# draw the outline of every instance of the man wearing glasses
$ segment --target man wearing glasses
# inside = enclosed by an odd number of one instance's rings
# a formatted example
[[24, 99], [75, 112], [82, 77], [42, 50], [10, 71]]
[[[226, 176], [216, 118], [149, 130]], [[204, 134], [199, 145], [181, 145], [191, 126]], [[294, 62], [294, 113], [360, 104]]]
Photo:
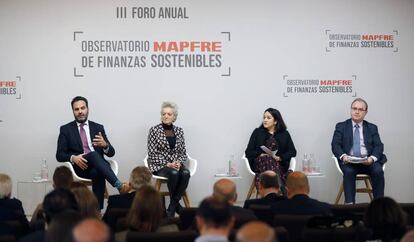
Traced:
[[374, 198], [383, 197], [385, 184], [382, 166], [387, 160], [383, 152], [384, 147], [379, 135], [377, 126], [365, 120], [364, 119], [368, 111], [368, 105], [366, 101], [360, 98], [356, 98], [351, 105], [351, 118], [343, 122], [337, 123], [335, 129], [331, 145], [333, 154], [337, 157], [340, 167], [343, 173], [343, 180], [345, 199], [345, 203], [350, 204], [355, 202], [356, 183], [356, 174], [368, 174], [371, 178]]

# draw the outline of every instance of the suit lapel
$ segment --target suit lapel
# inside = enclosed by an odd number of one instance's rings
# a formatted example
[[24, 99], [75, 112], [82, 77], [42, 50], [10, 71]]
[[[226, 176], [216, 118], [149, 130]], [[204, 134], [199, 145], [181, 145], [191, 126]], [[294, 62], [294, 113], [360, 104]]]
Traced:
[[363, 127], [363, 137], [365, 145], [366, 147], [366, 142], [368, 138], [368, 130], [369, 132], [368, 127], [366, 120], [365, 122], [364, 120], [362, 125]]
[[82, 142], [80, 136], [78, 128], [76, 121], [75, 120], [72, 124], [72, 128], [71, 126], [72, 132], [73, 134], [77, 143], [81, 150], [83, 150]]
[[349, 119], [346, 124], [346, 133], [348, 137], [347, 136], [348, 140], [347, 141], [349, 146], [348, 150], [344, 151], [347, 152], [352, 148], [353, 144], [353, 132], [352, 121], [353, 120]]

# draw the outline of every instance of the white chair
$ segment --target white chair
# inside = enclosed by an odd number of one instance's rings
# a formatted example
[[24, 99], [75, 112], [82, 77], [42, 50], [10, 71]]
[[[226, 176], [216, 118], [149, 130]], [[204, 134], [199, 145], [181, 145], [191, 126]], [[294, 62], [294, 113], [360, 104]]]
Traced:
[[[87, 186], [91, 186], [92, 185], [92, 181], [91, 179], [79, 177], [76, 173], [71, 162], [63, 162], [63, 165], [69, 168], [72, 173], [74, 181], [78, 181], [83, 183], [87, 185]], [[107, 160], [109, 163], [115, 175], [119, 174], [118, 173], [119, 165], [118, 167], [118, 162], [114, 160]], [[107, 198], [108, 198], [109, 194], [105, 186], [105, 192], [104, 197]]]
[[[361, 188], [356, 188], [356, 193], [366, 193], [369, 195], [371, 202], [373, 199], [373, 193], [371, 179], [369, 175], [365, 174], [357, 174], [356, 178], [356, 182], [358, 181], [362, 181], [365, 183], [365, 187]], [[336, 197], [335, 204], [338, 204], [341, 198], [344, 191], [343, 182], [340, 185], [338, 192]], [[338, 162], [337, 158], [335, 156], [331, 156], [335, 164], [337, 169], [341, 175], [343, 177], [343, 173]], [[383, 165], [383, 170], [385, 171], [386, 164]]]
[[[160, 192], [163, 197], [167, 196], [171, 196], [170, 195], [168, 191], [162, 192], [160, 191], [162, 183], [167, 183], [168, 178], [160, 176], [154, 175], [151, 177], [155, 179], [155, 186], [156, 190]], [[188, 170], [189, 168], [190, 173], [190, 177], [192, 177], [195, 173], [197, 169], [197, 160], [194, 159], [190, 157], [188, 153], [187, 154], [188, 159], [185, 165]], [[184, 203], [185, 207], [191, 207], [191, 203], [188, 195], [186, 191], [185, 191], [182, 198]], [[144, 159], [144, 165], [149, 168], [148, 163], [148, 154]]]
[[[253, 193], [256, 193], [256, 199], [258, 196], [258, 191], [256, 190], [255, 181], [255, 177], [256, 173], [252, 171], [248, 160], [244, 154], [242, 158], [245, 162], [245, 164], [249, 173], [252, 175], [253, 175], [253, 180], [250, 186], [247, 196], [246, 200], [250, 199]], [[295, 171], [296, 165], [296, 161], [295, 157], [292, 157], [289, 165], [288, 172], [292, 172]]]

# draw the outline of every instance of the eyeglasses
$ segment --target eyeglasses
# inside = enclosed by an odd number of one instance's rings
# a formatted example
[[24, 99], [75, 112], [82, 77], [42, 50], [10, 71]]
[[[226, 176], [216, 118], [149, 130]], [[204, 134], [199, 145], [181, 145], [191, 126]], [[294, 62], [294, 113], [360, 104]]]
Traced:
[[366, 110], [365, 109], [352, 107], [351, 110], [354, 112], [358, 112], [356, 111], [361, 112], [365, 112]]

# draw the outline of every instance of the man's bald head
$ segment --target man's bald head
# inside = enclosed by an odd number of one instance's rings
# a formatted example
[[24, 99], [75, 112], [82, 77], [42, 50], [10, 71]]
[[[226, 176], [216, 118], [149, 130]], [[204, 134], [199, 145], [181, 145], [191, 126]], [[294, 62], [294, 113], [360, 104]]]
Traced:
[[75, 227], [73, 230], [74, 241], [77, 242], [108, 242], [110, 238], [110, 233], [109, 229], [107, 225], [101, 221], [97, 219], [85, 219], [77, 225]]
[[254, 221], [246, 224], [242, 226], [238, 232], [237, 231], [236, 240], [238, 242], [276, 242], [276, 239], [274, 229], [267, 224], [263, 222], [258, 221]]
[[307, 177], [303, 172], [298, 171], [294, 171], [288, 175], [286, 183], [288, 192], [288, 197], [290, 198], [295, 195], [299, 194], [303, 194], [307, 195], [310, 191], [309, 184]]
[[237, 197], [236, 186], [234, 182], [228, 179], [220, 179], [214, 184], [213, 191], [213, 197], [222, 201], [226, 201], [232, 204], [236, 201]]

